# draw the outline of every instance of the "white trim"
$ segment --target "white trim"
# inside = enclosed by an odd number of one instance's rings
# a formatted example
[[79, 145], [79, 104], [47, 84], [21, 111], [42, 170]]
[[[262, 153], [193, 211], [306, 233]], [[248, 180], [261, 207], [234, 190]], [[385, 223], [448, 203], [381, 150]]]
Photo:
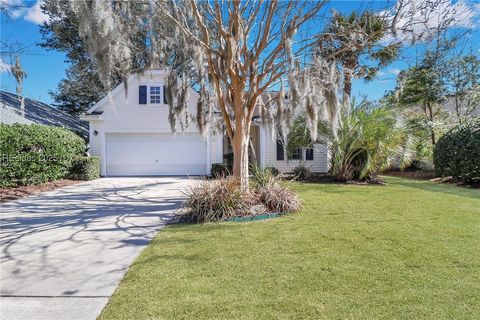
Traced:
[[206, 171], [209, 176], [211, 173], [211, 154], [210, 137], [210, 133], [209, 133], [206, 138], [206, 146], [207, 152], [206, 157], [207, 169]]
[[105, 132], [101, 132], [100, 135], [100, 140], [102, 145], [101, 148], [101, 173], [103, 173], [103, 176], [107, 177], [107, 169], [106, 171], [107, 166], [106, 165], [107, 161], [106, 157], [107, 153], [106, 147], [107, 149], [106, 141], [106, 137]]
[[80, 120], [89, 121], [99, 121], [103, 120], [103, 119], [102, 115], [88, 115], [84, 114], [80, 116]]
[[[122, 89], [124, 88], [124, 83], [122, 82], [118, 85], [94, 105], [89, 109], [85, 112], [88, 113], [90, 113], [94, 111], [104, 104], [105, 104], [105, 102], [115, 95]], [[130, 82], [130, 78], [126, 81]]]
[[262, 125], [259, 126], [260, 144], [260, 166], [261, 168], [265, 168], [266, 164], [265, 155], [265, 127]]
[[[107, 143], [106, 145], [107, 134], [112, 133], [121, 133], [126, 134], [133, 133], [131, 134], [139, 133], [143, 133], [164, 134], [169, 133], [173, 136], [177, 135], [169, 130], [168, 131], [160, 130], [143, 129], [135, 130], [110, 130], [104, 131], [100, 133], [101, 148], [101, 160], [103, 160], [101, 163], [101, 175], [108, 178], [107, 167]], [[210, 143], [208, 135], [207, 138], [203, 138], [206, 144], [207, 168], [207, 174], [210, 174], [211, 164], [209, 164], [210, 160]], [[181, 132], [181, 134], [197, 134], [201, 136], [200, 132], [194, 132]]]

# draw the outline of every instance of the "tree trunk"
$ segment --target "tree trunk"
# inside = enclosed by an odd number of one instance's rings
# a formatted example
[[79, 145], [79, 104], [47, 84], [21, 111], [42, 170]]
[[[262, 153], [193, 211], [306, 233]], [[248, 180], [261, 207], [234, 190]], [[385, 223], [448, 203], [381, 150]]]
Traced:
[[344, 78], [344, 98], [343, 96], [344, 101], [342, 102], [347, 103], [351, 102], [350, 101], [352, 88], [352, 73], [349, 71], [345, 71]]
[[232, 143], [233, 154], [234, 158], [233, 163], [233, 174], [236, 179], [240, 182], [240, 187], [242, 191], [248, 191], [249, 185], [249, 172], [248, 165], [249, 161], [248, 156], [249, 139], [250, 137], [249, 128], [237, 128]]
[[431, 139], [432, 145], [435, 146], [436, 144], [435, 130], [433, 126], [434, 124], [434, 117], [432, 108], [430, 103], [427, 103], [428, 117], [431, 125], [429, 126]]

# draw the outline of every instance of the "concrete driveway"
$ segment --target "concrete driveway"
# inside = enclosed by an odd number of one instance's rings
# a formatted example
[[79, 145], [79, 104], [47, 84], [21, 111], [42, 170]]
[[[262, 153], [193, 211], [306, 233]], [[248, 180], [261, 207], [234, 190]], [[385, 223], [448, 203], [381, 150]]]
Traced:
[[165, 226], [181, 203], [184, 189], [192, 181], [185, 178], [162, 177], [158, 178], [106, 178], [67, 187], [6, 203], [1, 205], [1, 220], [0, 241], [1, 247], [0, 270], [0, 318], [4, 320], [11, 319], [95, 319], [105, 305], [134, 259], [161, 227]]

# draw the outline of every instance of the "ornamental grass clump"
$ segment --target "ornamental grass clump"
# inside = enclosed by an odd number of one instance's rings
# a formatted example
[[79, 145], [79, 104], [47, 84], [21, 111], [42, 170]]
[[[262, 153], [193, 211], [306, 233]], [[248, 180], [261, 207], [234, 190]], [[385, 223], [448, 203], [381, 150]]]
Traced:
[[279, 178], [272, 175], [260, 179], [261, 184], [253, 182], [249, 192], [245, 192], [241, 190], [238, 180], [232, 177], [222, 177], [212, 180], [199, 181], [187, 189], [186, 193], [186, 200], [183, 205], [185, 218], [186, 216], [191, 222], [202, 223], [226, 220], [231, 217], [250, 217], [265, 213], [278, 213], [283, 214], [298, 211], [301, 206], [301, 202], [299, 198], [296, 194], [281, 183]]
[[271, 182], [262, 187], [257, 190], [260, 200], [266, 207], [269, 211], [284, 214], [298, 211], [301, 207], [301, 201], [297, 194], [274, 179], [272, 179]]
[[214, 180], [200, 181], [187, 189], [186, 193], [187, 199], [184, 204], [187, 211], [187, 216], [193, 221], [200, 223], [215, 221], [219, 221], [229, 217], [236, 216], [248, 211], [255, 201], [251, 201], [255, 198], [251, 193], [242, 192], [239, 188], [238, 181], [231, 177], [221, 177]]

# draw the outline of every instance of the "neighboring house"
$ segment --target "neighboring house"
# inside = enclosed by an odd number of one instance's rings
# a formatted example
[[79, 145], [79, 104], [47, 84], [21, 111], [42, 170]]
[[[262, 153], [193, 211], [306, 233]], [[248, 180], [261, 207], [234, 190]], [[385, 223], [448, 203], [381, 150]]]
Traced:
[[0, 90], [0, 110], [1, 108], [0, 122], [7, 124], [21, 123], [26, 124], [38, 124], [62, 127], [69, 129], [75, 132], [85, 138], [88, 138], [88, 123], [61, 111], [45, 103], [27, 98], [24, 99], [24, 114], [22, 113], [21, 106], [21, 101], [22, 97], [18, 95]]
[[[164, 96], [165, 72], [160, 70], [151, 70], [142, 75], [131, 75], [126, 86], [120, 83], [112, 92], [90, 108], [82, 118], [90, 122], [89, 136], [91, 154], [101, 157], [101, 172], [103, 176], [168, 175], [209, 175], [213, 163], [223, 163], [224, 155], [230, 152], [228, 140], [223, 135], [211, 133], [204, 138], [194, 123], [183, 131], [172, 134], [168, 119], [169, 109]], [[282, 171], [290, 171], [303, 162], [315, 172], [326, 172], [328, 167], [327, 150], [326, 145], [317, 145], [311, 150], [301, 150], [287, 157], [285, 148], [270, 134], [268, 129], [256, 119], [252, 125], [251, 136], [256, 162], [262, 167], [273, 166]], [[191, 88], [188, 104], [188, 113], [196, 114], [198, 94]], [[124, 94], [128, 87], [128, 95]]]

